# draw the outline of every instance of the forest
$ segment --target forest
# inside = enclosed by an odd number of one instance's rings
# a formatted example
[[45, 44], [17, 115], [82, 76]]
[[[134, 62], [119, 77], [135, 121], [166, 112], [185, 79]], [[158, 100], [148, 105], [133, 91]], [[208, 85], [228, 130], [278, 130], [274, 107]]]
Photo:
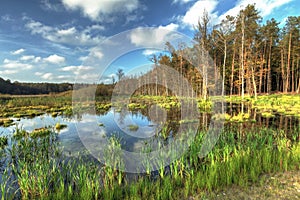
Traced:
[[[228, 16], [218, 24], [214, 25], [210, 29], [210, 16], [206, 13], [199, 19], [198, 24], [195, 30], [194, 38], [196, 42], [208, 55], [212, 60], [214, 76], [222, 80], [222, 94], [243, 96], [247, 94], [255, 97], [259, 94], [267, 94], [279, 92], [288, 93], [300, 93], [300, 68], [299, 64], [300, 56], [300, 16], [291, 16], [287, 18], [283, 27], [273, 18], [262, 23], [263, 20], [254, 5], [248, 5], [246, 8], [241, 10], [237, 16]], [[200, 65], [201, 73], [183, 56], [189, 49], [183, 45], [179, 45], [179, 47], [174, 47], [168, 43], [166, 45], [171, 54], [152, 55], [151, 60], [154, 64], [153, 69], [145, 75], [145, 81], [151, 82], [156, 81], [154, 77], [158, 74], [161, 66], [167, 66], [171, 67], [179, 72], [192, 84], [194, 91], [197, 91], [197, 96], [206, 98], [207, 92], [206, 92], [209, 82], [208, 77], [203, 77], [201, 74], [205, 74], [205, 64]], [[168, 95], [166, 88], [152, 84], [147, 84], [135, 92], [138, 94]], [[138, 77], [123, 77], [125, 88], [129, 88], [133, 81], [138, 79]], [[165, 85], [176, 84], [176, 81], [169, 83], [164, 80]]]

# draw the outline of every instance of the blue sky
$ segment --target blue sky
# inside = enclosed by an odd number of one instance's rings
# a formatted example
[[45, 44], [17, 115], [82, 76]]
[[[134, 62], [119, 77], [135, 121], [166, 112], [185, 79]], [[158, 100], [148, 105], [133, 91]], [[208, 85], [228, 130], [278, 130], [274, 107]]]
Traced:
[[[117, 69], [121, 68], [128, 72], [136, 67], [147, 70], [150, 65], [149, 57], [154, 49], [142, 49], [143, 45], [137, 50], [133, 51], [107, 62], [109, 66], [92, 65], [88, 60], [90, 55], [96, 56], [101, 64], [102, 59], [106, 58], [108, 53], [115, 51], [112, 44], [111, 48], [104, 50], [101, 46], [104, 41], [114, 42], [112, 36], [133, 29], [144, 27], [153, 27], [153, 33], [163, 35], [163, 41], [167, 41], [170, 34], [161, 32], [162, 30], [175, 31], [185, 34], [192, 38], [194, 33], [193, 28], [202, 14], [204, 9], [208, 11], [212, 24], [216, 24], [227, 15], [236, 15], [240, 9], [249, 4], [255, 3], [264, 21], [273, 17], [283, 25], [287, 16], [300, 16], [299, 0], [197, 0], [87, 0], [1, 0], [0, 13], [0, 77], [13, 81], [32, 82], [70, 82], [90, 80], [99, 82], [110, 83]], [[132, 43], [136, 45], [153, 42], [151, 37], [144, 32], [134, 31], [128, 33]]]

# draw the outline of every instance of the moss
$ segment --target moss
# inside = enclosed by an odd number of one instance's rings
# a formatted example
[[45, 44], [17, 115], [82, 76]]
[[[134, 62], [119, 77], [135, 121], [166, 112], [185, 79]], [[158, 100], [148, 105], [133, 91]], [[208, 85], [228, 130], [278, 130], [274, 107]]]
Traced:
[[30, 137], [34, 138], [47, 136], [51, 134], [51, 131], [47, 128], [41, 128], [33, 130], [30, 134]]
[[15, 122], [11, 119], [7, 118], [4, 118], [0, 119], [0, 126], [7, 127], [11, 126], [15, 123], [12, 122]]
[[57, 129], [58, 131], [63, 129], [67, 127], [67, 125], [65, 124], [56, 123], [55, 127], [56, 131]]
[[55, 118], [56, 117], [60, 114], [57, 112], [52, 112], [51, 116]]
[[96, 109], [99, 111], [107, 111], [111, 108], [112, 104], [110, 103], [99, 103], [96, 105]]

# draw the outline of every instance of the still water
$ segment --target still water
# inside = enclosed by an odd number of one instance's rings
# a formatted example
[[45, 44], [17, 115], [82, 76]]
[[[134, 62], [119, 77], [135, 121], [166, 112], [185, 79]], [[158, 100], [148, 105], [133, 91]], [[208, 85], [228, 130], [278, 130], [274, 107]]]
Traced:
[[[128, 111], [124, 112], [120, 112], [112, 107], [109, 111], [101, 114], [83, 114], [79, 116], [66, 117], [62, 116], [53, 117], [48, 114], [43, 115], [32, 118], [28, 118], [14, 119], [14, 125], [7, 127], [0, 127], [0, 135], [7, 135], [10, 139], [17, 127], [30, 132], [36, 129], [46, 127], [54, 127], [58, 123], [67, 125], [67, 127], [59, 131], [54, 129], [58, 134], [57, 138], [63, 148], [64, 153], [68, 155], [75, 155], [86, 150], [82, 141], [86, 135], [92, 140], [96, 140], [100, 138], [108, 138], [114, 136], [120, 139], [122, 149], [133, 152], [139, 152], [146, 143], [171, 142], [175, 134], [179, 131], [183, 124], [180, 120], [180, 113], [171, 110], [167, 114], [158, 109], [155, 117], [152, 112], [138, 111], [132, 112]], [[242, 130], [257, 129], [264, 127], [282, 130], [288, 133], [296, 127], [300, 125], [300, 119], [294, 117], [277, 114], [273, 117], [268, 118], [262, 117], [262, 115], [255, 110], [245, 110], [249, 111], [251, 120], [241, 123], [225, 123], [225, 128], [238, 127]], [[197, 119], [184, 124], [189, 126], [181, 130], [188, 130], [186, 128], [207, 129], [211, 120], [211, 113], [200, 113]], [[239, 105], [234, 105], [228, 109], [227, 113], [234, 115], [240, 111]], [[162, 131], [165, 134], [162, 136]]]

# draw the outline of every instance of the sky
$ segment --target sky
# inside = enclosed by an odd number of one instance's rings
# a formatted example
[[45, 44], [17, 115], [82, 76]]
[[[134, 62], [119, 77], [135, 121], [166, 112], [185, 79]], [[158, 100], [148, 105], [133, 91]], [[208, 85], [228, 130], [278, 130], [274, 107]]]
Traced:
[[205, 9], [209, 13], [211, 25], [219, 22], [227, 15], [237, 15], [240, 10], [248, 4], [255, 4], [264, 22], [269, 19], [274, 18], [283, 26], [287, 16], [300, 16], [299, 0], [147, 0], [39, 0], [0, 0], [0, 77], [13, 81], [26, 82], [88, 82], [111, 83], [118, 69], [123, 69], [125, 74], [142, 73], [151, 68], [150, 58], [152, 54], [162, 50], [162, 45], [167, 41], [174, 39], [174, 33], [182, 34], [189, 38], [193, 38], [195, 25]]

